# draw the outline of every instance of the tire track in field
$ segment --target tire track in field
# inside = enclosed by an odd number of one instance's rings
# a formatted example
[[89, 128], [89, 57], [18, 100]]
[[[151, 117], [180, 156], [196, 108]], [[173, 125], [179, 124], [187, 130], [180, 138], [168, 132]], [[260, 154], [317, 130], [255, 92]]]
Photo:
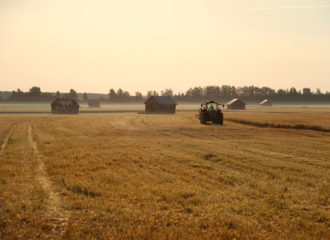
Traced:
[[16, 127], [16, 125], [14, 125], [10, 130], [8, 134], [6, 136], [4, 140], [4, 141], [1, 146], [0, 155], [3, 155], [4, 153], [9, 140], [13, 133]]
[[62, 203], [63, 202], [58, 192], [53, 185], [50, 180], [48, 175], [44, 164], [40, 156], [36, 142], [33, 139], [32, 128], [30, 124], [28, 127], [28, 139], [32, 149], [33, 149], [33, 158], [37, 166], [36, 173], [36, 177], [42, 187], [48, 196], [47, 202], [48, 204], [47, 209], [47, 213], [50, 220], [51, 220], [53, 231], [60, 231], [62, 236], [64, 234], [68, 222], [69, 216], [68, 211], [63, 208]]

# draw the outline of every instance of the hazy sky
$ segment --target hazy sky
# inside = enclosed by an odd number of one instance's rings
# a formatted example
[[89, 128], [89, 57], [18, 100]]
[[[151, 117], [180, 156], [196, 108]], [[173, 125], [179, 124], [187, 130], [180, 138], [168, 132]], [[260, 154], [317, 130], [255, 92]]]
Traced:
[[319, 88], [323, 91], [330, 91], [330, 0], [158, 0], [9, 0], [0, 0], [0, 90], [28, 89], [32, 86], [40, 86], [43, 91], [68, 91], [71, 87], [80, 92], [108, 92], [110, 88], [122, 88], [133, 93], [137, 90], [144, 92], [151, 89], [160, 90], [171, 87], [175, 92], [188, 90], [188, 87], [227, 84], [236, 86], [251, 85], [277, 88], [304, 87]]

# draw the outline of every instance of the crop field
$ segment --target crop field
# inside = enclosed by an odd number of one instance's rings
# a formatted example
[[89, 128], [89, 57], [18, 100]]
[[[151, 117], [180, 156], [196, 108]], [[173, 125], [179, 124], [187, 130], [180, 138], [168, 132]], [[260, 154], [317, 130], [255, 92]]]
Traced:
[[245, 111], [224, 112], [224, 125], [200, 125], [196, 111], [179, 112], [174, 115], [153, 115], [129, 113], [61, 115], [41, 114], [0, 114], [0, 239], [330, 239], [330, 131], [330, 108], [259, 108]]

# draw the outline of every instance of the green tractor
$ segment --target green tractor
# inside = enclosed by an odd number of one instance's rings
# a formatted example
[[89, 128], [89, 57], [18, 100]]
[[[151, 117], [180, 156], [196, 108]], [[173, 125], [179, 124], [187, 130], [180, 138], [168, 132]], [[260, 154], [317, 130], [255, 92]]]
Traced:
[[200, 123], [202, 124], [206, 124], [210, 121], [214, 123], [214, 124], [218, 124], [223, 125], [223, 115], [222, 111], [221, 111], [218, 103], [214, 101], [206, 101], [205, 103], [201, 104], [201, 109], [200, 107], [199, 113]]

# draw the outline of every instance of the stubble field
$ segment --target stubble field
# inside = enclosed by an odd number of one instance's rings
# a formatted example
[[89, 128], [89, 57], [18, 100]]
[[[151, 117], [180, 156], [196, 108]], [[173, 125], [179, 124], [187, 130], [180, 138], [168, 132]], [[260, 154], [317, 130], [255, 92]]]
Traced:
[[[224, 126], [200, 124], [195, 112], [179, 112], [174, 115], [152, 115], [129, 113], [62, 115], [33, 115], [0, 115], [0, 141], [2, 145], [0, 155], [0, 239], [181, 239], [329, 239], [330, 151], [330, 108], [314, 109], [285, 109], [267, 110], [263, 109], [233, 112], [225, 112]], [[297, 124], [305, 126], [296, 129]]]

